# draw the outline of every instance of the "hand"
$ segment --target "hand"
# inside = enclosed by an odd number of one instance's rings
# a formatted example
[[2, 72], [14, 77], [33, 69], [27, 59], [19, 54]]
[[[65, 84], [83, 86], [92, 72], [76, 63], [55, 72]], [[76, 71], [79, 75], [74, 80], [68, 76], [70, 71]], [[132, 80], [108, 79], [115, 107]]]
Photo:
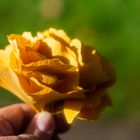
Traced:
[[16, 104], [18, 105], [13, 105], [6, 107], [0, 109], [0, 140], [51, 140], [54, 134], [55, 126], [54, 120], [50, 113], [46, 112], [42, 112], [36, 116], [35, 113], [31, 108], [24, 104]]

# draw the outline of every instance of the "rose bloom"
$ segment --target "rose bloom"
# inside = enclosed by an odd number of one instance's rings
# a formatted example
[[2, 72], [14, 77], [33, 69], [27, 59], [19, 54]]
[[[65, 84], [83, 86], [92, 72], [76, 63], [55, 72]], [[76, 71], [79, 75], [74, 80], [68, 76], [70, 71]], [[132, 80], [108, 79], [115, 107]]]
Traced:
[[63, 30], [58, 30], [51, 28], [43, 32], [36, 33], [38, 34], [33, 38], [30, 32], [25, 32], [21, 35], [11, 34], [13, 35], [8, 36], [9, 45], [4, 50], [0, 50], [0, 86], [8, 90], [14, 94], [33, 108], [37, 112], [44, 110], [50, 111], [53, 115], [63, 114], [68, 123], [71, 123], [75, 117], [82, 119], [94, 120], [97, 119], [101, 111], [107, 106], [111, 106], [111, 100], [107, 93], [107, 88], [112, 85], [115, 81], [115, 72], [107, 59], [98, 54], [94, 48], [91, 48], [84, 45], [77, 39], [71, 39], [67, 36]]

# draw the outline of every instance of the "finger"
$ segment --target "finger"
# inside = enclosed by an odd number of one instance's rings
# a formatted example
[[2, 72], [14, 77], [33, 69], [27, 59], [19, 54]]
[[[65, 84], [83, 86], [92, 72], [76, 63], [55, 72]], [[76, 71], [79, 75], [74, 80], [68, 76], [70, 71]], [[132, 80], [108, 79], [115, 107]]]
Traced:
[[0, 135], [3, 136], [1, 135], [5, 136], [10, 135], [19, 134], [19, 132], [24, 131], [21, 129], [24, 129], [30, 121], [34, 115], [34, 111], [29, 107], [25, 104], [15, 104], [17, 105], [13, 105], [6, 107], [0, 109]]
[[40, 140], [38, 139], [33, 135], [20, 135], [18, 136], [6, 136], [0, 137], [0, 140]]
[[38, 136], [40, 137], [49, 138], [47, 139], [51, 138], [54, 133], [55, 128], [55, 124], [54, 120], [52, 116], [49, 112], [42, 112], [38, 114], [34, 117], [29, 125], [26, 130], [25, 133], [29, 133], [29, 134], [33, 133]]
[[31, 134], [24, 134], [16, 136], [10, 136], [4, 137], [0, 137], [0, 140], [50, 140], [52, 137], [54, 133], [55, 127], [54, 119], [53, 118], [50, 113], [46, 112], [43, 112], [39, 114], [35, 117], [34, 117], [26, 131], [26, 133], [33, 133]]
[[26, 131], [26, 133], [33, 133], [31, 134], [24, 134], [16, 136], [10, 136], [0, 137], [0, 140], [50, 140], [53, 136], [55, 129], [55, 123], [53, 118], [51, 114], [47, 112], [41, 112], [41, 113], [37, 115], [33, 118]]
[[0, 140], [51, 140], [47, 138], [42, 138], [38, 136], [26, 134], [24, 135], [12, 136], [0, 137]]

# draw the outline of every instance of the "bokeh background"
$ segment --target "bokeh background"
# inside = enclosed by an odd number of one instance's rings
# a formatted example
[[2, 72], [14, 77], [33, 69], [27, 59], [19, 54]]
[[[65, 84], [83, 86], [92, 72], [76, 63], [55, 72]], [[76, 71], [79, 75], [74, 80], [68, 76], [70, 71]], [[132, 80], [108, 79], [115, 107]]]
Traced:
[[[109, 58], [117, 72], [117, 82], [115, 86], [109, 90], [111, 96], [113, 101], [113, 107], [105, 110], [99, 120], [95, 123], [75, 121], [70, 131], [60, 136], [64, 140], [85, 140], [86, 138], [89, 140], [98, 140], [102, 139], [107, 140], [138, 140], [140, 137], [139, 130], [140, 132], [140, 0], [71, 0], [0, 0], [0, 49], [7, 45], [7, 35], [14, 33], [20, 34], [25, 31], [31, 31], [34, 35], [38, 31], [42, 31], [50, 27], [54, 27], [60, 29], [64, 29], [72, 38], [76, 37], [86, 44], [93, 46], [103, 55]], [[0, 106], [3, 106], [17, 102], [21, 102], [18, 99], [8, 92], [0, 88]]]

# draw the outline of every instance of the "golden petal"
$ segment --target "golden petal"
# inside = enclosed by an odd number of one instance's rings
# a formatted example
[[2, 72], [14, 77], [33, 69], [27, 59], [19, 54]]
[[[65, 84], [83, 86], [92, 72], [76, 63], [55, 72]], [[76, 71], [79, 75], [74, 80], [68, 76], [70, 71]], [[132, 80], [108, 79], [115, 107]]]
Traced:
[[[84, 93], [83, 89], [82, 89], [79, 87], [78, 87], [72, 91], [64, 93], [63, 94], [51, 88], [40, 83], [38, 83], [40, 82], [36, 80], [38, 79], [32, 78], [33, 81], [40, 87], [42, 87], [42, 90], [39, 91], [34, 93], [31, 93], [30, 96], [32, 96], [35, 101], [40, 101], [35, 103], [37, 104], [34, 105], [38, 108], [43, 108], [44, 106], [45, 105], [46, 105], [58, 100], [69, 99], [84, 99], [86, 98]], [[40, 106], [38, 106], [38, 104], [39, 102]]]
[[84, 87], [86, 89], [93, 88], [97, 86], [98, 85], [103, 83], [109, 79], [109, 76], [103, 71], [103, 67], [102, 65], [100, 56], [96, 53], [93, 55], [92, 56], [91, 62], [90, 60], [89, 62], [84, 64], [84, 66], [79, 69], [80, 75], [80, 86]]
[[73, 90], [77, 87], [79, 86], [79, 73], [77, 72], [72, 72], [74, 73], [70, 73], [62, 75], [62, 76], [61, 78], [59, 73], [58, 78], [60, 78], [61, 82], [56, 86], [55, 85], [55, 90], [59, 91], [59, 92], [63, 93]]
[[32, 62], [41, 61], [39, 60], [44, 60], [46, 57], [37, 52], [33, 51], [26, 51], [20, 50], [20, 57], [22, 61], [24, 64], [28, 64]]
[[31, 45], [31, 42], [23, 37], [19, 35], [14, 34], [10, 34], [12, 35], [8, 36], [8, 39], [9, 41], [16, 40], [17, 44], [17, 46], [21, 49], [26, 49], [26, 47]]
[[22, 100], [34, 108], [33, 106], [33, 102], [34, 102], [32, 98], [25, 93], [22, 89], [19, 83], [19, 81], [16, 75], [12, 70], [9, 65], [9, 56], [10, 56], [9, 54], [11, 53], [12, 49], [9, 45], [6, 49], [7, 50], [0, 50], [0, 86], [8, 90], [14, 94]]
[[77, 67], [77, 60], [76, 55], [72, 50], [65, 46], [63, 46], [59, 43], [61, 42], [59, 42], [54, 39], [50, 37], [51, 38], [47, 38], [43, 41], [45, 42], [46, 42], [46, 43], [51, 50], [53, 58], [54, 57], [55, 57], [59, 56], [67, 58], [67, 60], [71, 63], [69, 64]]
[[[63, 30], [57, 30], [53, 28], [50, 28], [48, 31], [49, 35], [51, 36], [62, 43], [62, 44], [66, 45], [69, 44], [70, 40], [71, 40]], [[65, 43], [64, 44], [64, 42], [65, 42]]]
[[97, 53], [95, 49], [87, 46], [82, 45], [81, 52], [84, 64], [81, 68], [80, 66], [80, 85], [87, 89], [91, 87], [95, 88], [98, 85], [102, 85], [102, 87], [108, 87], [115, 83], [116, 79], [116, 75], [115, 71], [112, 67], [110, 62], [104, 57]]
[[99, 117], [100, 114], [106, 106], [110, 106], [112, 103], [110, 98], [107, 94], [105, 89], [100, 89], [102, 90], [97, 90], [94, 94], [96, 95], [92, 97], [91, 96], [89, 100], [86, 100], [86, 101], [82, 109], [81, 110], [80, 114], [78, 116], [79, 119], [95, 120]]
[[105, 81], [102, 85], [102, 86], [107, 87], [111, 86], [112, 85], [116, 82], [116, 72], [114, 68], [112, 66], [108, 59], [102, 56], [101, 58], [101, 62], [103, 67], [104, 74], [105, 72], [108, 77], [108, 80]]
[[24, 64], [22, 67], [25, 69], [30, 70], [34, 70], [47, 71], [47, 70], [51, 72], [62, 73], [66, 73], [73, 72], [77, 71], [77, 68], [71, 65], [67, 64], [65, 64], [57, 58], [53, 58], [55, 59], [47, 59], [35, 62], [33, 62], [29, 64]]
[[37, 39], [33, 37], [31, 32], [24, 32], [22, 35], [23, 39], [24, 37], [25, 39], [30, 41], [31, 42], [35, 42], [36, 40]]
[[29, 94], [37, 92], [43, 89], [35, 83], [32, 79], [32, 77], [30, 78], [24, 76], [19, 74], [17, 74], [17, 76], [19, 80], [20, 84], [22, 88], [26, 93], [26, 94], [30, 95]]
[[[14, 49], [14, 47], [10, 54], [9, 58], [10, 60], [9, 64], [12, 69], [14, 70], [18, 70], [19, 71], [20, 70], [20, 66], [19, 62], [16, 58], [15, 54], [13, 53], [15, 52]], [[11, 46], [10, 45], [10, 47], [11, 47]]]
[[86, 46], [83, 44], [82, 43], [81, 50], [81, 54], [83, 63], [89, 63], [92, 59], [94, 54], [95, 55], [99, 55], [93, 47]]
[[[38, 40], [37, 42], [33, 44], [33, 48], [35, 51], [38, 51], [41, 54], [47, 57], [45, 58], [52, 59], [53, 57], [52, 57], [51, 48], [50, 47], [48, 47], [48, 45], [43, 40]], [[37, 43], [38, 42], [38, 43]]]
[[66, 102], [65, 100], [64, 107], [64, 115], [66, 119], [67, 123], [71, 124], [75, 118], [79, 113], [80, 112], [83, 105], [83, 102], [80, 100], [67, 100]]
[[60, 80], [56, 77], [57, 76], [51, 75], [37, 71], [22, 71], [22, 74], [26, 77], [30, 78], [33, 77], [37, 79], [38, 79], [38, 81], [44, 84], [50, 86], [48, 87], [53, 87], [57, 85], [62, 81]]
[[19, 40], [15, 39], [13, 40], [9, 40], [9, 41], [11, 45], [11, 47], [15, 48], [14, 49], [14, 52], [12, 53], [16, 53], [13, 55], [16, 55], [17, 61], [18, 59], [21, 63], [28, 64], [32, 62], [34, 62], [45, 59], [46, 57], [38, 52], [30, 49], [31, 48], [27, 46], [23, 47], [18, 46], [18, 44], [22, 44], [22, 40], [21, 39]]
[[70, 45], [74, 51], [75, 51], [77, 55], [77, 59], [80, 65], [83, 66], [83, 62], [81, 52], [81, 46], [82, 48], [81, 42], [77, 39], [73, 39], [70, 44]]

